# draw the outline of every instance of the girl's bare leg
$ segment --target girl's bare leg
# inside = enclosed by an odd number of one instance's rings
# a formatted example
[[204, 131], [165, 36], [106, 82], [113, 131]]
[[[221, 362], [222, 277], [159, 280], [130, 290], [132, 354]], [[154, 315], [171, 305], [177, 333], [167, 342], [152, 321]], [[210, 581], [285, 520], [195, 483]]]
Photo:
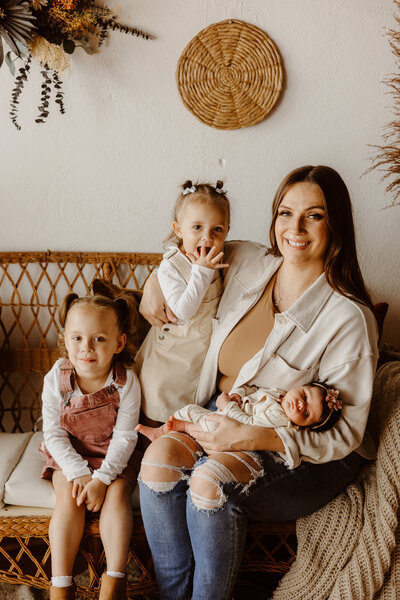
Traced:
[[122, 478], [118, 478], [111, 483], [108, 487], [103, 505], [101, 509], [99, 526], [100, 530], [100, 534], [105, 551], [107, 568], [108, 571], [125, 572], [127, 564], [129, 550], [132, 531], [133, 519], [131, 501], [131, 495], [132, 491], [128, 482]]
[[72, 496], [72, 483], [68, 482], [61, 470], [54, 470], [52, 480], [56, 495], [56, 503], [49, 526], [49, 536], [51, 551], [52, 576], [65, 576], [72, 575], [74, 563], [80, 544], [84, 530], [85, 518], [85, 505], [77, 507], [76, 500]]

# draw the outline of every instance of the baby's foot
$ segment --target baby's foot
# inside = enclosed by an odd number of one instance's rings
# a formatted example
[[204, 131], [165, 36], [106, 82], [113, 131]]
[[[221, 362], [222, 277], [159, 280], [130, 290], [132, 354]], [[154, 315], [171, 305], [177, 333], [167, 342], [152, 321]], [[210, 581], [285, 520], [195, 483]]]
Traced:
[[184, 433], [190, 433], [186, 430], [190, 424], [191, 423], [178, 419], [177, 419], [172, 415], [171, 415], [168, 420], [165, 424], [164, 426], [166, 430], [164, 433], [174, 431]]
[[166, 431], [168, 432], [173, 431], [177, 431], [177, 427], [178, 421], [172, 414], [168, 419], [165, 424]]
[[163, 435], [168, 430], [165, 430], [165, 425], [158, 427], [155, 428], [138, 424], [135, 428], [136, 432], [137, 431], [146, 437], [151, 441], [153, 442], [154, 441]]

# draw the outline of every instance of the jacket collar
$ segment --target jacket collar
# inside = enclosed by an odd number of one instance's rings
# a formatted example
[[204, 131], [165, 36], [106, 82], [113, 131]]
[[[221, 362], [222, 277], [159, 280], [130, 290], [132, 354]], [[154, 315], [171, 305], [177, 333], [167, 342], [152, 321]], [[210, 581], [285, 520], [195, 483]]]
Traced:
[[327, 281], [324, 273], [323, 273], [284, 314], [289, 318], [301, 329], [305, 332], [309, 330], [315, 320], [333, 293], [334, 291]]

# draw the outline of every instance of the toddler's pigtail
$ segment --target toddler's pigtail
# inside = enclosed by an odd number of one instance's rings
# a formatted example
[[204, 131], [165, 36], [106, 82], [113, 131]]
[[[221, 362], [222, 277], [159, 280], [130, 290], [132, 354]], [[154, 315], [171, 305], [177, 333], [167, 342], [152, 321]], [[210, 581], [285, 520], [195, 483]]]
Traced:
[[[63, 330], [65, 326], [67, 315], [72, 305], [80, 297], [75, 293], [68, 293], [64, 298], [59, 307], [59, 321]], [[65, 345], [64, 336], [62, 332], [58, 335], [58, 345], [60, 357], [68, 357], [67, 351]]]
[[130, 295], [122, 293], [114, 298], [114, 304], [121, 333], [125, 333], [127, 338], [125, 346], [122, 351], [118, 356], [119, 361], [126, 366], [131, 366], [134, 361], [134, 357], [138, 349], [139, 344], [139, 340], [137, 340], [137, 332], [139, 319], [139, 315], [136, 303]]
[[192, 188], [193, 186], [193, 184], [191, 180], [186, 180], [184, 184], [180, 187], [182, 187], [182, 192], [186, 189]]
[[59, 308], [59, 320], [62, 328], [64, 329], [67, 315], [70, 308], [73, 302], [79, 298], [79, 296], [75, 293], [68, 293], [64, 298]]
[[115, 296], [114, 302], [118, 316], [121, 330], [124, 334], [130, 331], [134, 325], [135, 317], [137, 314], [137, 310], [132, 298], [122, 293], [116, 297]]

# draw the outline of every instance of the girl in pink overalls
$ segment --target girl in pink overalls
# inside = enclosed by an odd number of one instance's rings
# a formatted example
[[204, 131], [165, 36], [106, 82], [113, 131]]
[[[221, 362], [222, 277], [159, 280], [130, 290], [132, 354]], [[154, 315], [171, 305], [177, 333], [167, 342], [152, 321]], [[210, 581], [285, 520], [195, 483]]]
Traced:
[[131, 299], [123, 296], [112, 299], [97, 295], [80, 298], [75, 294], [68, 294], [60, 307], [60, 322], [64, 329], [61, 341], [66, 357], [57, 361], [45, 378], [43, 392], [43, 420], [44, 440], [41, 450], [46, 457], [42, 477], [51, 479], [56, 493], [56, 503], [49, 529], [52, 570], [51, 600], [75, 599], [72, 571], [83, 533], [86, 511], [100, 511], [100, 533], [107, 561], [107, 571], [102, 576], [100, 600], [115, 600], [125, 597], [126, 581], [125, 572], [132, 529], [131, 493], [136, 481], [141, 456], [135, 449], [137, 434], [134, 429], [138, 421], [140, 405], [140, 386], [134, 372], [130, 367], [134, 359], [129, 351], [130, 333], [133, 327], [134, 309]]

